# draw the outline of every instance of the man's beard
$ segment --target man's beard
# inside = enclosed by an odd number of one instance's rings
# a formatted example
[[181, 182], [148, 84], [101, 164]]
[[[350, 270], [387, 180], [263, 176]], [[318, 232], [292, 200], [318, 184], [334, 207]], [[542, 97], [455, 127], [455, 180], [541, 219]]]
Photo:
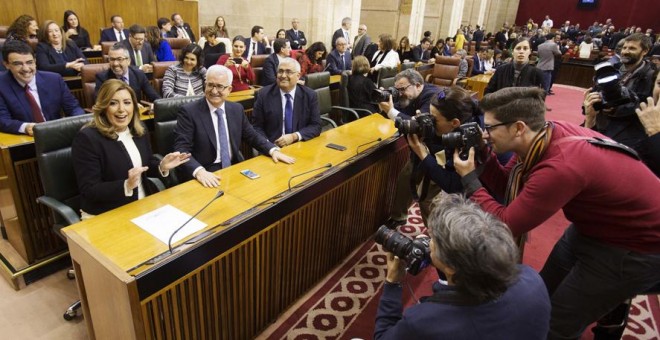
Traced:
[[398, 101], [398, 106], [401, 108], [405, 108], [409, 106], [411, 101], [410, 100], [410, 99], [404, 97], [400, 97]]
[[639, 55], [628, 55], [630, 54], [621, 56], [620, 61], [621, 59], [622, 64], [629, 66], [635, 65], [640, 60]]

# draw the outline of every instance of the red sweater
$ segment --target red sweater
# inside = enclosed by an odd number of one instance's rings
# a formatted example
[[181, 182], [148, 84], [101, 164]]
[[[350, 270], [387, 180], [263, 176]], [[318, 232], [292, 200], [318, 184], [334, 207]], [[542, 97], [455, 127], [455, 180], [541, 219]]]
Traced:
[[[483, 209], [504, 221], [517, 236], [538, 226], [562, 208], [565, 215], [583, 235], [614, 246], [643, 253], [660, 253], [660, 180], [641, 162], [621, 152], [590, 144], [585, 141], [569, 141], [557, 145], [556, 141], [561, 138], [575, 135], [604, 137], [597, 132], [564, 122], [555, 122], [551, 141], [540, 161], [531, 169], [520, 193], [509, 206], [501, 206], [484, 188], [480, 188], [470, 198], [480, 204]], [[495, 157], [490, 157], [480, 178], [484, 185], [503, 197], [506, 188], [508, 176], [517, 158], [515, 155], [505, 167], [500, 166]]]

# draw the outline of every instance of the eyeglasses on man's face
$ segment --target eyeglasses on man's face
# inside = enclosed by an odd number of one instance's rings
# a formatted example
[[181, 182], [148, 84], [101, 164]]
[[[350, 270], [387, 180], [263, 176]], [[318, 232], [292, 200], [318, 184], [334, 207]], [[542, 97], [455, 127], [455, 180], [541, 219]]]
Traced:
[[225, 85], [221, 84], [209, 83], [207, 82], [206, 84], [206, 88], [211, 91], [215, 89], [216, 90], [219, 92], [222, 92], [232, 86], [230, 85]]
[[291, 76], [297, 74], [298, 72], [294, 70], [290, 70], [280, 69], [277, 71], [277, 75], [279, 76], [282, 75]]
[[491, 130], [500, 126], [503, 126], [512, 124], [516, 122], [517, 121], [511, 121], [507, 122], [504, 122], [492, 125], [486, 124], [484, 124], [484, 129], [489, 135], [491, 134]]

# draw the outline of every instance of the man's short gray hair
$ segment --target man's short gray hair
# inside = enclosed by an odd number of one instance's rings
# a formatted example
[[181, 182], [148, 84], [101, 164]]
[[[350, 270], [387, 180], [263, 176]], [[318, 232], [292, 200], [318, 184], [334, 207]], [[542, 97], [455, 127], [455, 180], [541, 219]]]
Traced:
[[130, 54], [127, 48], [122, 44], [118, 42], [112, 45], [109, 50], [112, 51], [117, 51], [122, 50], [125, 57], [130, 58]]
[[351, 23], [352, 21], [353, 20], [349, 17], [345, 17], [344, 19], [343, 17], [341, 24], [342, 22], [342, 26], [348, 23]]
[[417, 71], [413, 69], [407, 69], [403, 71], [402, 71], [395, 76], [395, 82], [403, 78], [406, 78], [409, 82], [410, 84], [415, 85], [420, 84], [424, 85], [424, 80], [421, 74]]
[[232, 72], [228, 68], [223, 65], [212, 65], [212, 66], [208, 68], [206, 73], [207, 79], [209, 76], [213, 76], [218, 75], [216, 76], [226, 75], [228, 79], [228, 84], [231, 85], [233, 81], [233, 76]]
[[280, 62], [280, 66], [282, 64], [291, 64], [294, 66], [294, 70], [299, 73], [300, 71], [301, 73], [301, 67], [300, 63], [296, 60], [290, 57], [285, 57], [287, 58], [283, 58]]
[[517, 278], [518, 274], [517, 264], [519, 255], [518, 249], [514, 241], [510, 230], [505, 224], [493, 216], [483, 211], [479, 206], [459, 194], [441, 194], [434, 199], [433, 206], [428, 222], [434, 245], [434, 256], [455, 271], [452, 278], [459, 292], [483, 302], [493, 300], [502, 295]]

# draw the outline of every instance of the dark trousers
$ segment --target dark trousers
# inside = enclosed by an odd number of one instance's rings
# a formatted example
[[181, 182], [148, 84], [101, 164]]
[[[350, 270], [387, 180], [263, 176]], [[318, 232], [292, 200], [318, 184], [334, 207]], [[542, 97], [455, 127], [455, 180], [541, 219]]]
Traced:
[[[409, 160], [399, 174], [396, 184], [395, 197], [390, 217], [395, 220], [400, 221], [406, 221], [408, 216], [408, 211], [413, 201], [412, 191], [410, 184], [413, 168], [412, 164]], [[435, 196], [441, 192], [441, 189], [433, 181], [429, 181], [427, 194], [425, 198], [419, 202], [420, 209], [423, 220], [426, 226], [426, 219], [432, 208], [432, 202]]]
[[653, 287], [660, 279], [660, 254], [643, 254], [605, 244], [580, 234], [571, 224], [554, 247], [540, 274], [548, 289], [552, 306], [549, 339], [578, 339], [587, 326], [612, 310], [624, 301]]

